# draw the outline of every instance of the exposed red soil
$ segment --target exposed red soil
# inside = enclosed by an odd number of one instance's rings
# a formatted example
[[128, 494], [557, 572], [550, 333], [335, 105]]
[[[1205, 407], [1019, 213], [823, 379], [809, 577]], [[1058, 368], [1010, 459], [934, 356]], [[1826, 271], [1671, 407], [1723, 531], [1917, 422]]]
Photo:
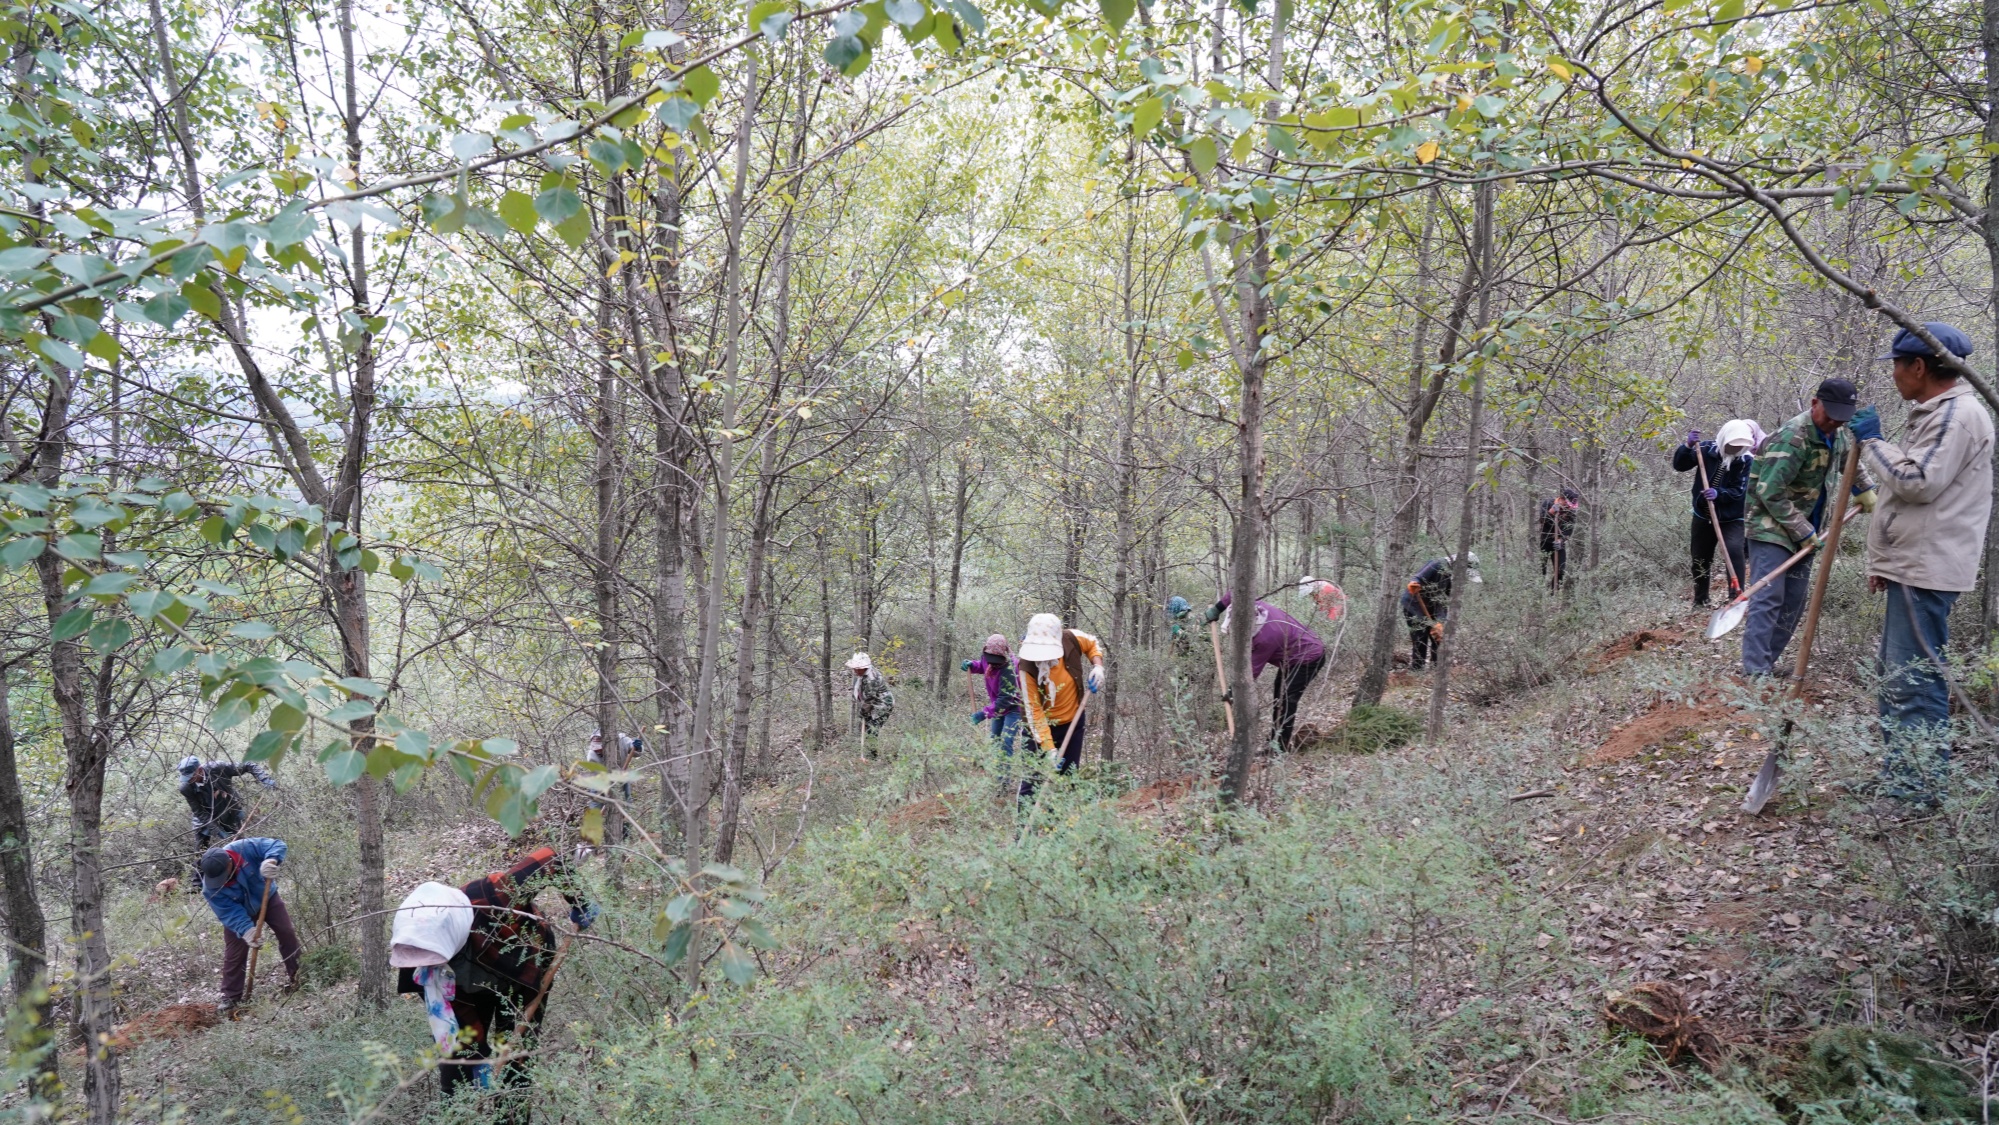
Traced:
[[1200, 780], [1196, 775], [1188, 774], [1182, 776], [1164, 779], [1149, 784], [1122, 798], [1119, 803], [1122, 810], [1141, 813], [1162, 811], [1193, 793]]
[[1640, 629], [1620, 637], [1602, 646], [1593, 670], [1601, 670], [1625, 658], [1644, 652], [1655, 651], [1677, 645], [1685, 639], [1685, 635], [1678, 630], [1663, 629]]
[[1586, 760], [1587, 765], [1599, 765], [1632, 759], [1646, 749], [1671, 741], [1688, 733], [1719, 729], [1731, 725], [1740, 715], [1735, 710], [1717, 702], [1703, 702], [1696, 705], [1673, 703], [1658, 703], [1646, 712], [1614, 731]]
[[221, 1022], [216, 1004], [184, 1003], [142, 1014], [116, 1027], [110, 1040], [112, 1047], [123, 1048], [150, 1041], [186, 1037], [216, 1026]]

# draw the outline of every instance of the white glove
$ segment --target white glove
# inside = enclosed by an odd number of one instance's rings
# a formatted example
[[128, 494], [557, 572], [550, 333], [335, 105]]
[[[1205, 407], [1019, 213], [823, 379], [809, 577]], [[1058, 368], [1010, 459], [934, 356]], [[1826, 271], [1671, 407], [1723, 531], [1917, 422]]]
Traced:
[[275, 878], [279, 870], [280, 862], [277, 858], [268, 858], [262, 861], [259, 870], [261, 876], [267, 880]]
[[1087, 687], [1093, 692], [1100, 691], [1104, 677], [1104, 668], [1101, 664], [1092, 666], [1087, 678]]

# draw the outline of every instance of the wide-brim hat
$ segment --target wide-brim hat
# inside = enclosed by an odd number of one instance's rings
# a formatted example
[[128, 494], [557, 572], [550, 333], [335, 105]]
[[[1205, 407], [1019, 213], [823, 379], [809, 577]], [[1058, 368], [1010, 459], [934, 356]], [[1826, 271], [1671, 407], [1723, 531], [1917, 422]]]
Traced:
[[468, 896], [461, 889], [435, 882], [426, 882], [416, 887], [397, 909], [393, 925], [389, 965], [396, 968], [411, 968], [440, 965], [449, 961], [465, 945], [473, 919], [473, 909]]
[[1019, 649], [1019, 656], [1021, 660], [1040, 661], [1053, 660], [1062, 657], [1062, 621], [1058, 614], [1042, 613], [1031, 618]]
[[856, 652], [845, 664], [846, 669], [858, 671], [871, 669], [872, 665], [870, 656], [865, 652]]

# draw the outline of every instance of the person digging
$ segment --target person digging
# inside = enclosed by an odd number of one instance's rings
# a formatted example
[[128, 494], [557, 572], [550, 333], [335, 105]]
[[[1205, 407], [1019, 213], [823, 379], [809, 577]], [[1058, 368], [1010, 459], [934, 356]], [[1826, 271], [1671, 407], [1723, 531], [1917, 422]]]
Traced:
[[248, 991], [246, 972], [253, 941], [261, 945], [263, 925], [276, 935], [288, 979], [286, 992], [297, 988], [302, 950], [284, 901], [274, 885], [287, 852], [285, 842], [274, 838], [250, 837], [204, 852], [199, 864], [202, 893], [215, 916], [225, 927], [219, 1015], [232, 1018], [244, 1004]]
[[[555, 888], [570, 906], [569, 919], [581, 933], [598, 917], [598, 908], [586, 899], [569, 866], [549, 846], [534, 850], [506, 870], [479, 877], [457, 888], [433, 882], [420, 885], [398, 907], [392, 929], [389, 964], [398, 970], [398, 994], [422, 994], [433, 1038], [446, 1057], [439, 1065], [440, 1089], [447, 1100], [463, 1088], [487, 1090], [496, 1086], [490, 1058], [506, 1053], [496, 1085], [517, 1089], [528, 1083], [527, 1066], [519, 1053], [531, 1049], [546, 1012], [547, 995], [568, 945], [557, 951], [553, 931], [535, 907], [536, 895]], [[515, 1101], [493, 1120], [526, 1121], [526, 1106]]]
[[[1100, 641], [1094, 635], [1064, 627], [1058, 614], [1044, 613], [1032, 616], [1019, 648], [1019, 682], [1022, 686], [1025, 716], [1043, 753], [1056, 761], [1056, 773], [1063, 776], [1075, 770], [1083, 750], [1087, 726], [1085, 690], [1092, 695], [1101, 689], [1105, 675], [1105, 651]], [[1031, 769], [1020, 785], [1019, 797], [1032, 798], [1039, 781], [1039, 772]]]
[[[1401, 598], [1400, 606], [1412, 644], [1411, 671], [1421, 671], [1430, 663], [1440, 646], [1452, 598], [1454, 554], [1429, 560], [1408, 583]], [[1483, 584], [1476, 553], [1468, 553], [1469, 579], [1472, 584]]]
[[[1257, 679], [1268, 665], [1278, 666], [1270, 741], [1278, 753], [1289, 752], [1298, 706], [1305, 692], [1323, 668], [1326, 659], [1325, 646], [1315, 633], [1284, 611], [1260, 599], [1254, 603], [1255, 632], [1250, 644], [1251, 680]], [[1221, 621], [1221, 632], [1227, 632], [1230, 626], [1232, 594], [1225, 591], [1207, 612], [1207, 621]]]

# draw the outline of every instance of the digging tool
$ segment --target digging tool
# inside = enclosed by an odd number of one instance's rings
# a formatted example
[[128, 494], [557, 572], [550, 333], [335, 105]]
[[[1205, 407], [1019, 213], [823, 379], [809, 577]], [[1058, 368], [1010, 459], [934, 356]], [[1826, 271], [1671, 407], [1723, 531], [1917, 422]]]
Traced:
[[[1853, 440], [1842, 474], [1826, 541], [1826, 561], [1814, 576], [1800, 638], [1792, 686], [1792, 699], [1802, 698], [1811, 652], [1823, 599], [1836, 553], [1858, 467], [1859, 441]], [[1793, 720], [1787, 717], [1778, 738], [1771, 745], [1751, 785], [1743, 806], [1744, 811], [1753, 815], [1759, 814], [1777, 790], [1781, 775], [1780, 758], [1793, 728]]]
[[1229, 690], [1219, 640], [1219, 626], [1217, 622], [1210, 621], [1211, 643], [1213, 650], [1219, 686], [1222, 692], [1228, 731], [1231, 739], [1235, 736], [1235, 728], [1232, 705], [1229, 701], [1228, 694]]
[[250, 948], [241, 1002], [231, 1011], [231, 1020], [240, 1019], [242, 1011], [252, 996], [256, 975], [257, 966], [273, 880], [268, 878], [264, 882], [259, 911], [250, 940]]
[[1083, 717], [1091, 693], [1081, 685], [1077, 685], [1081, 691], [1076, 714], [1067, 726], [1064, 737], [1056, 755], [1056, 764], [1059, 769], [1060, 762], [1066, 758], [1067, 747]]
[[977, 673], [967, 673], [968, 695], [972, 703], [977, 707], [980, 703], [978, 691], [979, 679]]
[[[1769, 573], [1751, 585], [1729, 602], [1714, 612], [1706, 629], [1706, 636], [1711, 640], [1718, 639], [1735, 629], [1745, 617], [1749, 600], [1759, 591], [1820, 547], [1821, 539], [1815, 539]], [[1847, 511], [1839, 526], [1859, 513], [1856, 507]]]
[[[1727, 546], [1721, 523], [1713, 500], [1703, 497], [1717, 538], [1717, 545], [1723, 560], [1728, 575], [1730, 592], [1734, 594], [1740, 591], [1742, 585]], [[1697, 445], [1695, 449], [1697, 466], [1699, 477], [1704, 493], [1711, 490], [1705, 467], [1705, 457]]]

